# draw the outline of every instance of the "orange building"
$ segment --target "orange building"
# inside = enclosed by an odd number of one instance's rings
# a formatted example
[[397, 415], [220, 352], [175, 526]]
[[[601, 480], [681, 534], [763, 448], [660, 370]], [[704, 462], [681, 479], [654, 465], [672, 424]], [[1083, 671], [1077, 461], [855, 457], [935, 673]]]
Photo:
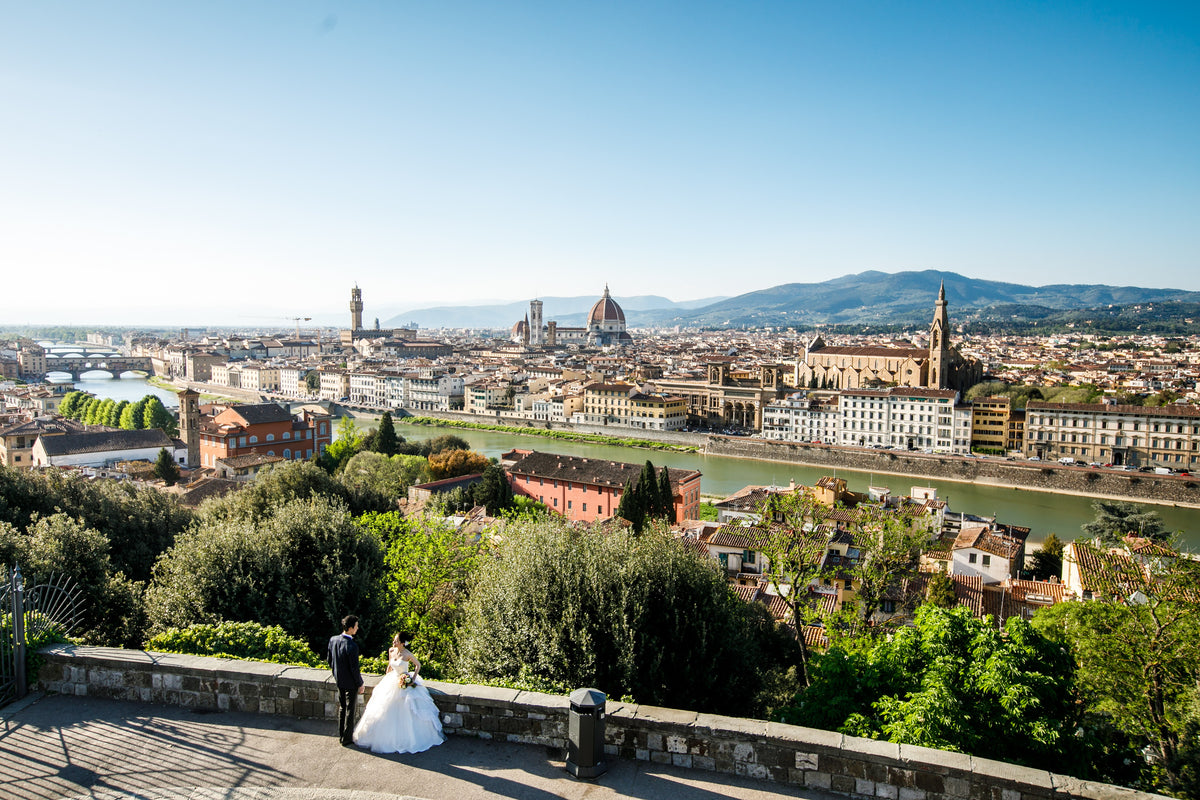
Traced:
[[219, 460], [254, 454], [280, 457], [287, 460], [305, 460], [320, 452], [332, 442], [332, 423], [330, 415], [314, 413], [306, 410], [294, 415], [287, 409], [274, 403], [228, 406], [214, 413], [201, 416], [199, 425], [200, 467], [216, 468]]
[[[643, 469], [642, 465], [523, 450], [513, 450], [501, 456], [501, 464], [505, 470], [514, 493], [530, 497], [572, 520], [589, 521], [607, 519], [615, 513], [626, 485], [631, 482], [635, 485]], [[698, 471], [658, 467], [657, 472], [667, 469], [673, 491], [676, 520], [693, 519], [698, 516], [701, 475]]]

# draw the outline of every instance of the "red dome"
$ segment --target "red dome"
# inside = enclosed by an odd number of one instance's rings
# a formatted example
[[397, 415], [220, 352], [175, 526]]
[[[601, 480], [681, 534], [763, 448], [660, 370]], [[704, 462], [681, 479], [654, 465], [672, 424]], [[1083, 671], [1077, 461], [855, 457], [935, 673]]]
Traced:
[[620, 307], [610, 296], [607, 285], [602, 298], [593, 306], [588, 315], [587, 320], [587, 326], [616, 322], [625, 323], [625, 315]]

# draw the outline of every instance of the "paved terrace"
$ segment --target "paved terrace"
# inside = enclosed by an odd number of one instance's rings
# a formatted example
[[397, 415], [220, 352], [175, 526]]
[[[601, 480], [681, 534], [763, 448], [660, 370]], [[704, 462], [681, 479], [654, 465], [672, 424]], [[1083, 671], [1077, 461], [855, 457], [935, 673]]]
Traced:
[[38, 694], [0, 710], [0, 797], [21, 800], [84, 797], [99, 800], [142, 798], [146, 800], [289, 800], [328, 798], [335, 800], [383, 800], [400, 797], [454, 800], [507, 797], [529, 800], [604, 800], [621, 797], [651, 800], [762, 800], [785, 797], [831, 800], [834, 795], [711, 772], [629, 760], [611, 761], [609, 772], [594, 781], [578, 781], [565, 773], [561, 752], [545, 748], [458, 736], [425, 753], [383, 756], [337, 745], [334, 722], [238, 712], [205, 712], [169, 706], [86, 697]]

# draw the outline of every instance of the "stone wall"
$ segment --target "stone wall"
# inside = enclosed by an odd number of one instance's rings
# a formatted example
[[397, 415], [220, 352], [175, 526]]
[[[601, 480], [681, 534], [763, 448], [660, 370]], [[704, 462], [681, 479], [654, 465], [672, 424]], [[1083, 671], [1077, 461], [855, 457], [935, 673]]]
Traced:
[[575, 424], [496, 415], [485, 415], [448, 411], [419, 411], [397, 411], [398, 418], [405, 416], [421, 416], [450, 421], [459, 421], [511, 427], [516, 434], [523, 428], [593, 434], [622, 438], [647, 440], [667, 444], [702, 447], [709, 436], [705, 433], [646, 430], [631, 427]]
[[1008, 461], [996, 458], [972, 458], [904, 451], [848, 448], [737, 437], [709, 436], [704, 449], [706, 454], [795, 463], [818, 467], [840, 468], [880, 474], [891, 474], [1085, 496], [1103, 496], [1145, 502], [1200, 506], [1200, 484], [1195, 476], [1177, 476], [1063, 465], [1055, 462]]
[[[911, 800], [1116, 800], [1158, 796], [962, 754], [856, 738], [832, 732], [770, 722], [611, 702], [607, 706], [605, 751], [610, 756], [746, 776], [782, 784], [818, 789], [858, 799]], [[66, 645], [46, 647], [38, 685], [47, 692], [166, 704], [204, 710], [231, 710], [336, 721], [338, 709], [335, 689], [329, 671], [254, 662]], [[570, 702], [564, 697], [516, 690], [429, 681], [447, 733], [541, 746], [566, 752]], [[367, 697], [379, 678], [367, 677]]]

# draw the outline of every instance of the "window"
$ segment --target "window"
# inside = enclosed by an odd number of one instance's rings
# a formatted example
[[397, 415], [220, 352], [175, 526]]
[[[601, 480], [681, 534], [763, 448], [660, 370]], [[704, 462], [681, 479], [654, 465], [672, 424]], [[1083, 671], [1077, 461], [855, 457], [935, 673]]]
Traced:
[[256, 444], [258, 440], [256, 435], [251, 435], [249, 438], [249, 443], [252, 444]]
[[285, 448], [282, 454], [284, 459], [290, 459], [291, 457], [291, 453], [290, 449]]
[[270, 442], [274, 441], [275, 437], [273, 433], [268, 433], [265, 437], [265, 442]]
[[880, 609], [883, 613], [894, 613], [895, 609], [895, 601], [890, 599], [881, 600]]
[[990, 567], [990, 555], [983, 555], [982, 560], [982, 566], [986, 567]]
[[585, 502], [586, 503], [582, 503], [582, 512], [586, 513], [587, 511], [587, 503]]
[[573, 502], [572, 500], [568, 500], [567, 502], [567, 506], [568, 510], [572, 509]]
[[755, 562], [755, 552], [751, 550], [744, 550], [742, 556], [743, 563], [746, 565], [753, 565]]
[[974, 564], [977, 560], [977, 554], [971, 552], [968, 556], [968, 563]]

